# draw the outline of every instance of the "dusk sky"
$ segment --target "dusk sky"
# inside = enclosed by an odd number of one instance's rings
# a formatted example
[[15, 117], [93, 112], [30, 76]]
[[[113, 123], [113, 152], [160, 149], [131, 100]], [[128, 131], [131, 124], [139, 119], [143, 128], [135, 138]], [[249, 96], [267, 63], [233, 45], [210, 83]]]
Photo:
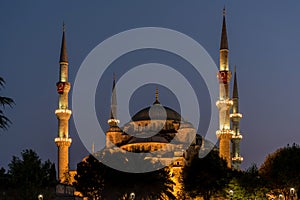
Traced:
[[[125, 30], [142, 27], [160, 27], [172, 29], [188, 35], [203, 46], [218, 66], [219, 60], [219, 49], [222, 19], [222, 8], [226, 6], [227, 31], [229, 44], [229, 56], [230, 70], [237, 66], [240, 101], [240, 111], [243, 115], [241, 122], [241, 130], [243, 137], [241, 144], [241, 154], [244, 158], [242, 169], [249, 168], [253, 162], [260, 166], [266, 156], [280, 147], [295, 143], [300, 144], [299, 118], [299, 80], [300, 68], [299, 64], [300, 50], [300, 2], [294, 0], [287, 3], [280, 1], [221, 1], [217, 0], [205, 1], [182, 1], [176, 0], [154, 1], [126, 1], [1, 1], [0, 6], [0, 76], [6, 80], [6, 86], [0, 95], [12, 97], [17, 105], [4, 111], [13, 123], [8, 130], [0, 132], [0, 167], [6, 167], [14, 155], [19, 155], [23, 149], [33, 148], [43, 160], [48, 159], [57, 163], [57, 148], [53, 140], [57, 135], [57, 120], [54, 112], [57, 107], [58, 96], [56, 91], [59, 69], [59, 59], [63, 20], [66, 25], [67, 48], [69, 60], [69, 81], [73, 84], [79, 67], [90, 51], [107, 38]], [[201, 82], [197, 87], [196, 78], [185, 62], [168, 53], [150, 50], [145, 52], [135, 52], [119, 59], [107, 70], [103, 79], [107, 84], [99, 85], [96, 100], [98, 117], [105, 130], [109, 111], [108, 106], [113, 71], [120, 76], [133, 66], [154, 61], [171, 65], [187, 75], [198, 91], [198, 97], [204, 95], [202, 102], [207, 102], [205, 96], [207, 92]], [[70, 169], [75, 169], [77, 164], [88, 153], [79, 138], [72, 117], [70, 123], [70, 135], [73, 141], [70, 150]], [[132, 114], [154, 102], [154, 87], [150, 85], [139, 89], [132, 98], [133, 105], [129, 105]], [[161, 87], [160, 100], [164, 105], [175, 108], [179, 106], [177, 101], [168, 89]], [[206, 127], [205, 110], [201, 115], [200, 129]], [[199, 134], [206, 132], [199, 130]]]

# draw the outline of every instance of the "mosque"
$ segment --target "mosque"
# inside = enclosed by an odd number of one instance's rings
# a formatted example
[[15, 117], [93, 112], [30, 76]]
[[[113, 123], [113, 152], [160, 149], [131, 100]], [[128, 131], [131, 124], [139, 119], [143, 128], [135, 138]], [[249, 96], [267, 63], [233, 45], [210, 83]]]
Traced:
[[[113, 84], [111, 107], [111, 114], [108, 120], [109, 128], [106, 133], [106, 149], [121, 149], [130, 152], [157, 152], [161, 151], [157, 159], [169, 165], [178, 178], [184, 165], [187, 164], [188, 158], [210, 143], [206, 141], [197, 134], [195, 129], [191, 123], [182, 118], [180, 114], [171, 108], [162, 105], [159, 100], [159, 93], [157, 89], [154, 101], [152, 105], [139, 111], [133, 116], [131, 121], [127, 123], [122, 127], [118, 127], [119, 121], [116, 113], [117, 107], [116, 92], [115, 88], [116, 80], [114, 77]], [[229, 53], [226, 26], [225, 11], [224, 9], [220, 47], [220, 56], [219, 71], [216, 76], [220, 86], [219, 97], [216, 105], [219, 110], [219, 129], [215, 131], [219, 142], [219, 155], [227, 161], [228, 167], [239, 170], [243, 159], [240, 154], [240, 142], [242, 139], [239, 122], [243, 115], [239, 113], [239, 104], [238, 87], [236, 71], [234, 69], [234, 80], [232, 86], [231, 83], [232, 73], [229, 68], [228, 55]], [[59, 80], [56, 85], [59, 98], [58, 108], [55, 111], [58, 121], [58, 133], [55, 142], [58, 148], [58, 181], [65, 182], [67, 173], [74, 177], [75, 171], [69, 170], [69, 148], [72, 142], [69, 136], [69, 120], [72, 112], [68, 104], [68, 100], [71, 84], [68, 80], [68, 61], [66, 43], [65, 30], [63, 30], [61, 50], [59, 63], [60, 67]], [[230, 94], [230, 86], [233, 88], [232, 97]], [[188, 144], [190, 146], [186, 151], [184, 147]], [[175, 157], [176, 162], [173, 162]], [[176, 186], [179, 191], [179, 186]]]

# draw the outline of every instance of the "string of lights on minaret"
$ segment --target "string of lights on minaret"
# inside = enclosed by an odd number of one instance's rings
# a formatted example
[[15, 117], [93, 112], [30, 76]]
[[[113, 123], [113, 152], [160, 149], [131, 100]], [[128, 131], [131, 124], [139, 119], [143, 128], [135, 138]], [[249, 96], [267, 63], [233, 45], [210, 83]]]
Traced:
[[64, 182], [69, 171], [69, 148], [71, 144], [72, 140], [69, 136], [69, 120], [72, 112], [69, 108], [68, 103], [68, 97], [71, 85], [68, 81], [68, 59], [66, 47], [65, 29], [65, 25], [63, 25], [63, 31], [61, 48], [59, 64], [60, 66], [59, 80], [56, 85], [57, 86], [57, 90], [59, 97], [58, 103], [58, 107], [55, 111], [58, 121], [58, 134], [56, 138], [55, 137], [55, 142], [58, 148], [58, 179], [60, 182]]

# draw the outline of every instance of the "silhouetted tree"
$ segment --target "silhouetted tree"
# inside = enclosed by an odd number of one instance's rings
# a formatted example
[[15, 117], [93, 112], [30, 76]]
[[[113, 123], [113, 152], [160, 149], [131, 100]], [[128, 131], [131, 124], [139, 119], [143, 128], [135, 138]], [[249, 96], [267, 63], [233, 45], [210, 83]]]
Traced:
[[3, 194], [2, 196], [4, 196], [6, 191], [9, 190], [11, 183], [11, 178], [9, 174], [5, 172], [7, 171], [2, 167], [0, 170], [0, 199], [4, 199], [2, 198], [1, 197], [1, 193]]
[[[116, 170], [111, 168], [100, 162], [92, 156], [89, 156], [77, 165], [77, 174], [75, 177], [76, 183], [74, 184], [77, 190], [81, 192], [85, 195], [89, 197], [90, 199], [94, 198], [101, 197], [101, 199], [128, 199], [131, 193], [135, 193], [135, 199], [175, 199], [172, 193], [174, 184], [170, 178], [170, 172], [168, 168], [165, 168], [150, 172], [146, 173], [128, 173]], [[156, 166], [149, 162], [149, 166], [150, 165]], [[121, 159], [120, 162], [124, 162]]]
[[217, 151], [213, 150], [207, 156], [203, 158], [199, 158], [196, 156], [192, 159], [190, 165], [185, 166], [183, 170], [183, 180], [185, 191], [189, 196], [193, 198], [198, 196], [202, 196], [205, 200], [209, 200], [209, 199], [217, 194], [224, 189], [225, 189], [230, 180], [229, 174], [231, 169], [228, 169], [226, 161], [220, 158]]
[[24, 150], [21, 154], [21, 158], [14, 156], [12, 160], [9, 164], [9, 169], [8, 173], [11, 178], [11, 187], [12, 191], [13, 199], [18, 199], [27, 200], [36, 199], [39, 193], [43, 193], [46, 198], [52, 197], [56, 183], [56, 175], [55, 168], [54, 164], [49, 161], [42, 162], [36, 153], [32, 150]]
[[76, 183], [75, 181], [74, 185], [76, 188], [76, 190], [80, 191], [83, 195], [92, 199], [94, 198], [97, 199], [101, 197], [103, 192], [104, 184], [103, 185], [104, 180], [103, 177], [106, 170], [104, 165], [97, 160], [97, 159], [90, 155], [91, 156], [85, 157], [83, 161], [77, 164], [77, 173], [75, 176]]
[[277, 150], [273, 153], [268, 155], [259, 170], [263, 178], [267, 180], [270, 187], [275, 195], [283, 194], [285, 197], [288, 196], [291, 187], [292, 187], [299, 191], [300, 181], [300, 147], [294, 144], [293, 146], [288, 146]]
[[[6, 106], [10, 106], [11, 107], [14, 103], [13, 99], [12, 99], [8, 97], [0, 96], [0, 105], [1, 103], [0, 112], [0, 129], [7, 129], [9, 125], [10, 123], [11, 125], [11, 121], [4, 115], [4, 110]], [[0, 90], [4, 88], [5, 84], [4, 78], [0, 77]]]

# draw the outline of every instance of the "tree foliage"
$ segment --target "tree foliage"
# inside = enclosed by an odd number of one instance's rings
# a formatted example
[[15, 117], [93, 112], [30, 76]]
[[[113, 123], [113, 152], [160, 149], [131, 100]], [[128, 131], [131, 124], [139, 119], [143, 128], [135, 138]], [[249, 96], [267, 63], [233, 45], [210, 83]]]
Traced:
[[36, 199], [39, 193], [43, 193], [45, 197], [50, 197], [54, 194], [54, 190], [56, 183], [56, 175], [55, 168], [54, 164], [49, 161], [42, 162], [38, 155], [32, 150], [24, 150], [21, 154], [21, 158], [13, 156], [12, 160], [9, 164], [9, 169], [7, 175], [2, 169], [1, 176], [7, 181], [6, 186], [2, 185], [1, 189], [7, 191], [8, 191], [6, 199], [12, 199], [19, 200], [17, 199], [27, 200]]
[[77, 190], [83, 193], [83, 194], [91, 199], [95, 198], [108, 199], [128, 199], [131, 193], [135, 193], [135, 199], [175, 199], [172, 193], [173, 189], [173, 183], [170, 178], [170, 172], [168, 168], [165, 168], [158, 170], [146, 173], [128, 173], [120, 171], [113, 169], [98, 161], [97, 159], [90, 155], [77, 165], [77, 174], [75, 177], [76, 183], [74, 184]]
[[259, 170], [262, 176], [267, 180], [270, 187], [275, 195], [282, 194], [285, 196], [288, 196], [289, 192], [292, 187], [299, 191], [300, 183], [300, 147], [294, 144], [294, 145], [281, 148], [277, 150], [273, 153], [269, 154], [262, 165]]
[[97, 199], [101, 197], [102, 195], [104, 185], [104, 181], [102, 177], [105, 172], [105, 167], [96, 159], [92, 156], [91, 155], [87, 157], [83, 160], [83, 161], [77, 164], [77, 173], [75, 177], [76, 183], [74, 183], [75, 186], [77, 190], [83, 193], [83, 195], [88, 197]]
[[[236, 199], [263, 200], [267, 199], [266, 194], [268, 192], [268, 188], [265, 186], [265, 182], [263, 178], [260, 175], [257, 166], [254, 164], [249, 168], [245, 171], [232, 171], [231, 175], [232, 179], [228, 185], [227, 192], [231, 190], [234, 192], [231, 196], [232, 199]], [[230, 196], [228, 192], [227, 194], [228, 198]]]
[[189, 196], [193, 198], [200, 195], [206, 200], [209, 200], [210, 198], [224, 189], [225, 189], [230, 180], [229, 174], [231, 169], [228, 169], [226, 161], [220, 158], [217, 151], [213, 150], [206, 157], [202, 158], [194, 157], [191, 161], [190, 165], [185, 166], [183, 170], [183, 181], [185, 190], [189, 195]]
[[[10, 106], [11, 108], [14, 103], [13, 99], [12, 99], [8, 97], [2, 96], [0, 94], [0, 129], [7, 129], [8, 127], [11, 123], [10, 119], [4, 115], [4, 111], [5, 107]], [[5, 80], [1, 77], [0, 78], [0, 90], [4, 88], [5, 84]]]

